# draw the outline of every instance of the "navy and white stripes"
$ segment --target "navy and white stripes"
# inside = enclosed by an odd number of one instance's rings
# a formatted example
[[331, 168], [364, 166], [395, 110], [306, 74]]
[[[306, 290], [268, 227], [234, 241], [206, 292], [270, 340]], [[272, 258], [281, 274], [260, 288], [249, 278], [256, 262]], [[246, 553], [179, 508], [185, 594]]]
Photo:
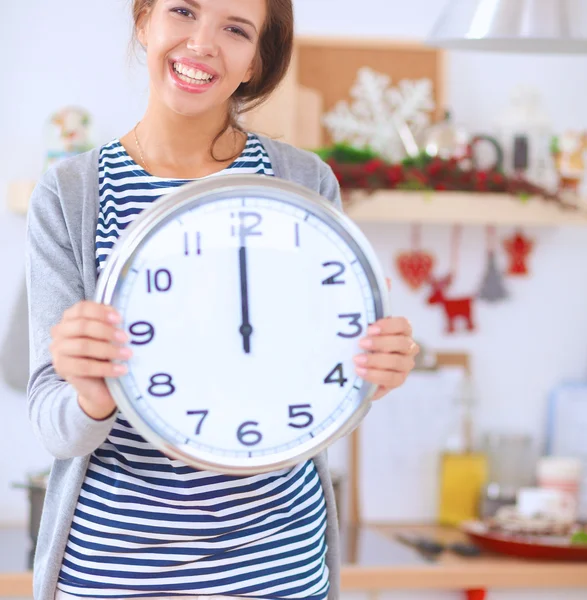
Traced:
[[[292, 468], [257, 476], [237, 477], [196, 470], [164, 455], [141, 437], [120, 414], [105, 443], [92, 455], [78, 500], [59, 577], [58, 590], [75, 596], [91, 598], [132, 598], [213, 595], [238, 596], [252, 598], [326, 600], [329, 588], [326, 561], [326, 505], [319, 477], [312, 460]], [[133, 161], [118, 140], [102, 148], [100, 158], [100, 209], [96, 241], [96, 262], [99, 271], [121, 232], [148, 204], [187, 182], [150, 176]], [[238, 159], [223, 172], [273, 174], [269, 158], [258, 138], [250, 134], [245, 150]]]
[[[116, 140], [101, 149], [99, 171], [100, 209], [97, 228], [96, 251], [98, 267], [102, 266], [120, 233], [145, 207], [158, 198], [173, 191], [189, 181], [164, 178], [151, 176], [131, 159], [120, 142]], [[268, 176], [274, 175], [270, 160], [259, 139], [250, 133], [246, 146], [240, 156], [228, 168], [210, 177], [222, 174], [256, 174]]]

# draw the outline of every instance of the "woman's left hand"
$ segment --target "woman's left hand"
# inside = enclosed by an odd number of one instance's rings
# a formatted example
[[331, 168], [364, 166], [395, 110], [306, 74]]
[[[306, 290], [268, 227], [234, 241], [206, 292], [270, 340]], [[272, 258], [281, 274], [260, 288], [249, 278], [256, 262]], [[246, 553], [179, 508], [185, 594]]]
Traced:
[[408, 320], [402, 317], [387, 317], [376, 322], [368, 328], [366, 336], [358, 343], [366, 352], [355, 356], [356, 373], [363, 379], [379, 386], [372, 400], [380, 399], [392, 390], [402, 385], [415, 365], [415, 357], [420, 349], [412, 338], [412, 329]]

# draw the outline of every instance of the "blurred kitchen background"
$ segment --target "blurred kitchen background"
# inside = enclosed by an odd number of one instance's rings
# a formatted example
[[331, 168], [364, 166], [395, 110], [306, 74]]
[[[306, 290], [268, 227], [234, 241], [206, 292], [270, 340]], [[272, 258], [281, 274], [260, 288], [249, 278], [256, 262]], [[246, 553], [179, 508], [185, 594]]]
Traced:
[[[254, 117], [261, 131], [321, 152], [345, 182], [346, 209], [373, 243], [390, 282], [393, 313], [407, 316], [423, 349], [419, 367], [403, 388], [375, 406], [359, 430], [332, 448], [330, 455], [344, 525], [360, 535], [345, 547], [345, 561], [382, 570], [382, 575], [346, 573], [344, 598], [411, 598], [415, 600], [468, 598], [570, 600], [587, 599], [587, 565], [555, 556], [518, 558], [524, 549], [499, 546], [495, 561], [484, 537], [490, 530], [550, 536], [572, 551], [587, 551], [580, 524], [587, 519], [587, 217], [583, 178], [587, 125], [587, 43], [575, 53], [482, 52], [475, 49], [439, 50], [422, 45], [447, 13], [446, 30], [483, 4], [475, 26], [483, 33], [500, 4], [520, 5], [554, 27], [556, 6], [576, 7], [586, 1], [444, 0], [294, 0], [300, 46], [291, 76], [275, 103]], [[22, 320], [26, 201], [36, 178], [63, 150], [63, 131], [71, 126], [94, 147], [126, 133], [142, 117], [148, 94], [145, 66], [131, 48], [130, 0], [0, 2], [0, 255], [2, 259], [0, 404], [0, 528], [13, 532], [0, 553], [0, 597], [30, 596], [24, 583], [11, 588], [1, 573], [25, 571], [26, 535], [14, 534], [30, 526], [32, 491], [17, 486], [49, 468], [51, 459], [30, 432], [23, 382], [26, 320]], [[377, 88], [395, 91], [395, 108], [374, 119], [356, 118], [356, 101], [373, 107]], [[474, 519], [479, 537], [454, 537], [452, 529]], [[359, 132], [377, 150], [373, 155], [354, 155]], [[556, 494], [546, 495], [540, 488], [563, 490], [577, 501], [572, 509]], [[466, 545], [459, 550], [448, 547], [453, 538]], [[393, 191], [372, 190], [386, 180]], [[463, 556], [480, 546], [483, 556]], [[421, 581], [407, 583], [412, 568]], [[429, 152], [425, 160], [410, 144]], [[401, 87], [400, 80], [412, 80], [413, 87]]]

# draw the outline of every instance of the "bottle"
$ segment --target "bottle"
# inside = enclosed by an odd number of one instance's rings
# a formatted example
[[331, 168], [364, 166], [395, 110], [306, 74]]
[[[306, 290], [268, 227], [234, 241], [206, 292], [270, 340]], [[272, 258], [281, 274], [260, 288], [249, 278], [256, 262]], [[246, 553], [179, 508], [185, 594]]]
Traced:
[[453, 124], [451, 113], [447, 109], [443, 120], [433, 125], [428, 129], [424, 145], [426, 153], [430, 156], [448, 160], [452, 158], [459, 160], [467, 157], [467, 149], [470, 137], [467, 131], [461, 127]]
[[440, 461], [440, 483], [438, 520], [441, 525], [450, 526], [457, 526], [466, 521], [475, 520], [479, 517], [483, 490], [488, 478], [488, 466], [485, 454], [473, 451], [472, 430], [472, 419], [473, 399], [472, 386], [469, 374], [464, 377], [461, 394], [458, 400], [460, 407], [457, 428], [448, 439]]

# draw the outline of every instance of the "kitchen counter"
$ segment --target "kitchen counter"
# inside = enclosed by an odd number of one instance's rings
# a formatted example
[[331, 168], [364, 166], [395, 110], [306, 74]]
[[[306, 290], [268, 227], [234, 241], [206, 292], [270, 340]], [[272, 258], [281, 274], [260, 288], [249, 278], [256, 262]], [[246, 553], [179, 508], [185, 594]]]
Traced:
[[[401, 544], [394, 539], [395, 534], [402, 531], [418, 532], [445, 542], [463, 540], [462, 534], [450, 528], [428, 527], [400, 527], [380, 525], [363, 527], [347, 531], [342, 538], [343, 563], [342, 578], [343, 591], [422, 590], [427, 589], [446, 590], [548, 588], [552, 589], [587, 588], [587, 565], [583, 563], [557, 563], [526, 561], [500, 556], [485, 555], [477, 558], [464, 558], [446, 552], [436, 562], [431, 562], [412, 549]], [[23, 529], [1, 529], [0, 534], [0, 597], [10, 598], [25, 597], [32, 598], [32, 575], [28, 569], [29, 549], [27, 532]]]
[[[349, 537], [346, 542], [348, 546], [345, 551], [345, 563], [342, 574], [342, 588], [349, 591], [354, 590], [372, 591], [383, 590], [418, 590], [433, 589], [437, 590], [516, 589], [587, 589], [587, 564], [583, 562], [574, 563], [533, 561], [513, 558], [508, 556], [485, 554], [475, 558], [464, 558], [450, 552], [443, 553], [437, 561], [432, 562], [421, 559], [417, 564], [396, 564], [392, 562], [376, 565], [365, 561], [365, 549], [357, 545], [357, 537]], [[392, 545], [400, 545], [393, 537], [400, 532], [418, 533], [445, 543], [467, 540], [466, 536], [454, 529], [435, 526], [393, 526], [379, 525], [368, 527]]]

